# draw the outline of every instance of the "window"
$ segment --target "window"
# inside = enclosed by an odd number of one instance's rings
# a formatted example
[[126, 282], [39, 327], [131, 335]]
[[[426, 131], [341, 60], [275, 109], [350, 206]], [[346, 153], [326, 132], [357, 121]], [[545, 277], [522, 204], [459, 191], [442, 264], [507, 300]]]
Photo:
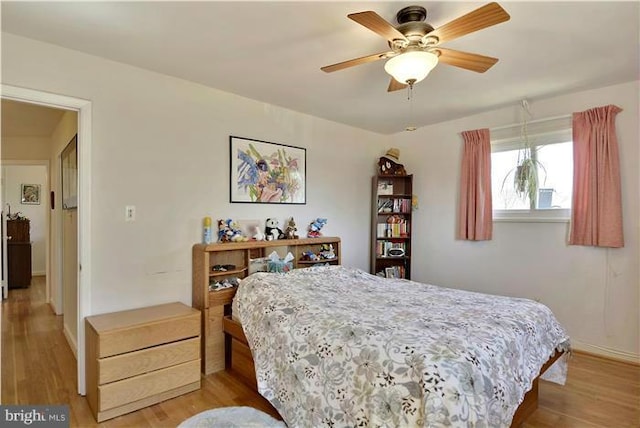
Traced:
[[569, 118], [536, 122], [527, 126], [527, 139], [530, 145], [526, 147], [520, 126], [498, 129], [492, 132], [492, 189], [494, 220], [513, 221], [565, 221], [569, 219], [572, 199], [573, 161], [571, 126]]

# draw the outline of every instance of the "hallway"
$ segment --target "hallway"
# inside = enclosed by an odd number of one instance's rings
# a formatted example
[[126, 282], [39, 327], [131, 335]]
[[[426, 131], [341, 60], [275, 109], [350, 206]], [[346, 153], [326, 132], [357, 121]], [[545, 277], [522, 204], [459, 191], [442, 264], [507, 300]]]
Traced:
[[[85, 407], [84, 398], [77, 395], [76, 360], [62, 332], [62, 316], [56, 316], [51, 308], [45, 301], [45, 276], [34, 276], [30, 287], [22, 289], [11, 289], [7, 300], [3, 302], [2, 323], [2, 404], [50, 404], [69, 403], [73, 409]], [[87, 407], [82, 413], [89, 412]]]

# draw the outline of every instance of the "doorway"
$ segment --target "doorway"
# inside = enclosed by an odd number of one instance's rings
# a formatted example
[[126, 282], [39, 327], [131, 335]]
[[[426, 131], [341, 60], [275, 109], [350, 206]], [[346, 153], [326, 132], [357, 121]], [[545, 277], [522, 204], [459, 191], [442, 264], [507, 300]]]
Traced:
[[[91, 270], [90, 237], [90, 215], [91, 201], [90, 194], [91, 182], [90, 169], [91, 159], [90, 155], [91, 137], [91, 103], [86, 100], [34, 90], [6, 85], [2, 85], [2, 99], [10, 100], [77, 112], [78, 175], [77, 240], [77, 254], [72, 265], [78, 268], [75, 276], [77, 285], [76, 312], [75, 318], [72, 322], [76, 332], [77, 382], [78, 393], [84, 395], [86, 391], [85, 383], [84, 344], [84, 317], [91, 314], [90, 301], [91, 292], [89, 279]], [[62, 245], [60, 234], [52, 239], [51, 245], [58, 248]], [[61, 267], [63, 262], [62, 257], [51, 260], [51, 266]], [[53, 231], [58, 225], [62, 228], [62, 213], [57, 220], [51, 222]], [[59, 165], [60, 157], [53, 156], [51, 160]], [[6, 242], [6, 227], [3, 232], [3, 246]], [[58, 205], [54, 211], [60, 212], [62, 207]], [[0, 200], [5, 196], [0, 193]], [[53, 176], [53, 164], [51, 170]]]

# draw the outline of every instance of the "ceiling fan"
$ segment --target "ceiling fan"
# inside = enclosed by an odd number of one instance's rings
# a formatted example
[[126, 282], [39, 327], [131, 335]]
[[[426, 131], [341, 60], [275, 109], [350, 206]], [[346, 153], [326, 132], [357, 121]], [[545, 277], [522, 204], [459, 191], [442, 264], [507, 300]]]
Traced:
[[509, 15], [498, 3], [492, 2], [435, 29], [425, 21], [427, 14], [426, 8], [419, 6], [409, 6], [400, 10], [396, 16], [399, 25], [395, 27], [373, 11], [367, 11], [349, 14], [349, 18], [385, 38], [391, 50], [346, 61], [320, 68], [327, 73], [382, 59], [389, 59], [385, 65], [385, 70], [392, 76], [387, 92], [399, 90], [423, 80], [439, 62], [481, 73], [485, 72], [497, 62], [497, 58], [440, 47], [440, 44], [511, 19]]

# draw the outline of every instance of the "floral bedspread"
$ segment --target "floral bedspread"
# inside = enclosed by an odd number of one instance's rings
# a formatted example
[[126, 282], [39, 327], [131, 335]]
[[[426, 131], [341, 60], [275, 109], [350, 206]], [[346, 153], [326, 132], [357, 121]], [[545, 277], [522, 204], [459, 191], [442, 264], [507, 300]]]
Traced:
[[406, 426], [509, 427], [515, 411], [543, 365], [555, 351], [569, 349], [568, 335], [546, 306], [531, 300], [496, 296], [439, 287], [410, 281], [379, 278], [359, 270], [336, 266], [295, 270], [286, 274], [256, 273], [242, 280], [233, 303], [234, 316], [241, 322], [255, 361], [259, 392], [273, 404], [289, 427], [349, 426], [384, 427]]

